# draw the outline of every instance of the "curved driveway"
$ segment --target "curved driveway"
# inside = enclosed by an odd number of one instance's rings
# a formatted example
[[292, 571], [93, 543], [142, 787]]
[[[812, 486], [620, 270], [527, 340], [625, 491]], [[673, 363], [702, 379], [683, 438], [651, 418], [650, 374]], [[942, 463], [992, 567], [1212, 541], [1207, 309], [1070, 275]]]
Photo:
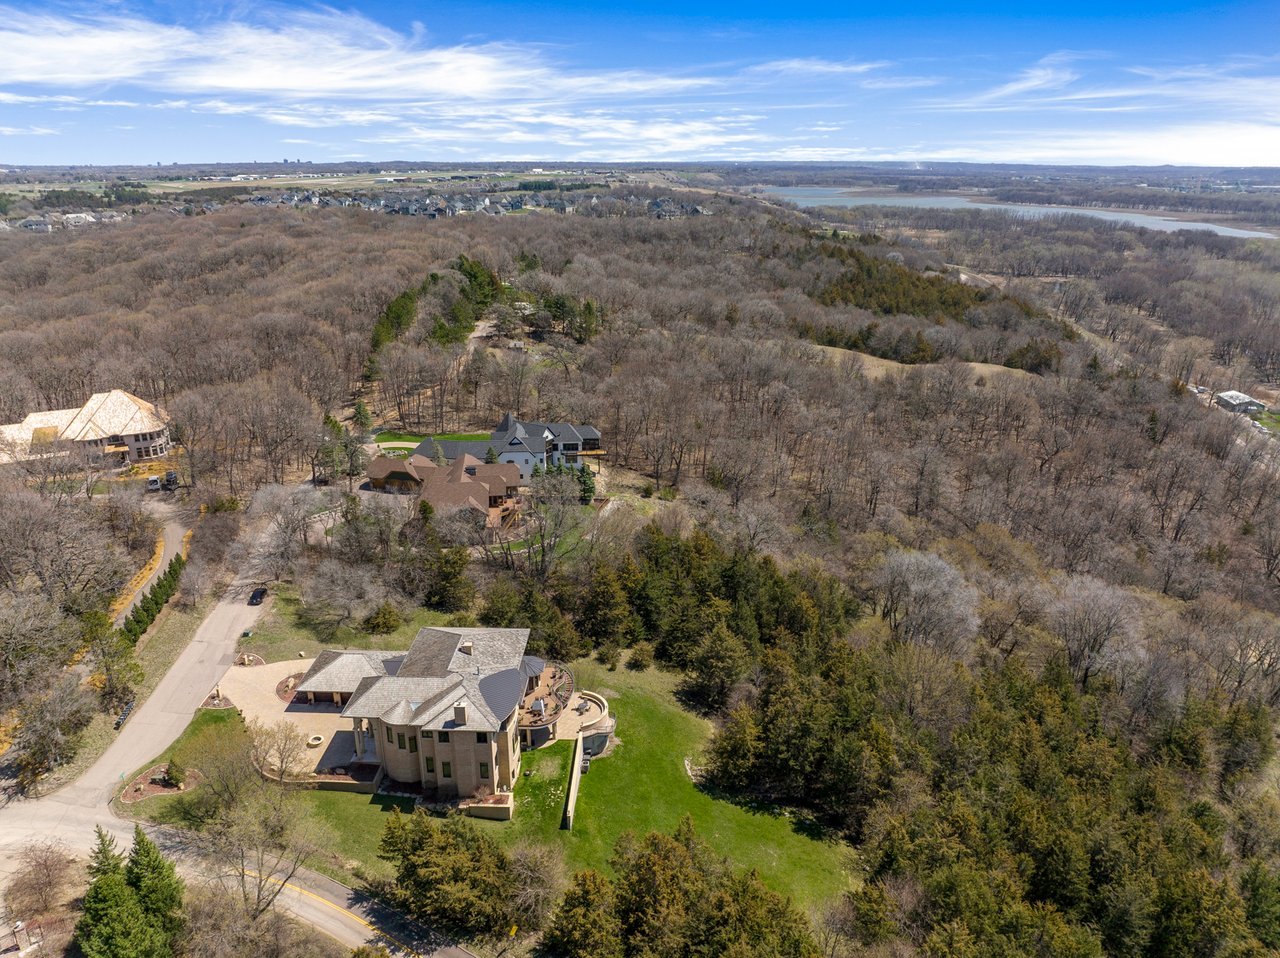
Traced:
[[[0, 880], [16, 869], [16, 849], [32, 839], [57, 838], [74, 852], [87, 853], [93, 845], [95, 826], [102, 826], [127, 848], [132, 838], [133, 824], [115, 816], [109, 805], [120, 780], [162, 753], [182, 733], [211, 690], [232, 663], [239, 635], [255, 623], [263, 609], [247, 605], [247, 595], [255, 583], [241, 579], [234, 582], [201, 624], [194, 637], [148, 699], [133, 714], [103, 756], [75, 782], [53, 794], [35, 799], [13, 799], [0, 809]], [[294, 916], [352, 948], [377, 940], [390, 945], [395, 953], [443, 958], [470, 958], [467, 951], [432, 940], [428, 934], [362, 894], [313, 873], [305, 873], [284, 890], [279, 900]], [[181, 838], [169, 833], [161, 843], [180, 852]], [[199, 861], [186, 862], [184, 872], [199, 876]]]

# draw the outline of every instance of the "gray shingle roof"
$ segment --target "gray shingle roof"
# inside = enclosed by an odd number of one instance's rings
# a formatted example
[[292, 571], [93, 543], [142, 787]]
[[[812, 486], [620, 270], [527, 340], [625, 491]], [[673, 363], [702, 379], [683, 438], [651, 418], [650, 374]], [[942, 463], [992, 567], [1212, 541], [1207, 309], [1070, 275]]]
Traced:
[[298, 692], [354, 692], [362, 679], [377, 676], [395, 675], [405, 653], [395, 651], [326, 650], [319, 654], [297, 687]]
[[[353, 718], [376, 719], [392, 724], [445, 730], [455, 728], [496, 731], [519, 704], [527, 680], [526, 669], [539, 659], [524, 656], [529, 629], [446, 628], [423, 628], [393, 674], [361, 677], [342, 715]], [[460, 701], [467, 703], [467, 722], [457, 725], [452, 707]]]

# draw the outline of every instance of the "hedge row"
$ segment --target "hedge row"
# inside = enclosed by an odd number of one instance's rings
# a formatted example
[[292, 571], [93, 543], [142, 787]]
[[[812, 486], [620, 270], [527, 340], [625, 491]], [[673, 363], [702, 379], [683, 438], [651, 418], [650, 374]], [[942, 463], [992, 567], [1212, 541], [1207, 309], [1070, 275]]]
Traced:
[[133, 610], [122, 626], [121, 630], [131, 644], [136, 644], [177, 589], [185, 563], [184, 557], [179, 553], [173, 559], [163, 574], [159, 576], [140, 602], [136, 604]]

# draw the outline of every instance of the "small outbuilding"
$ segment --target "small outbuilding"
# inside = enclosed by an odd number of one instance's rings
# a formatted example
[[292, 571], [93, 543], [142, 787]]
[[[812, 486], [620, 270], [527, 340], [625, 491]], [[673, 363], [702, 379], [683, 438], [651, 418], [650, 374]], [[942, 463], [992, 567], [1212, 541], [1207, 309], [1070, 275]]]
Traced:
[[1266, 405], [1250, 396], [1238, 391], [1230, 390], [1216, 394], [1214, 398], [1216, 403], [1221, 407], [1232, 412], [1247, 414], [1262, 412], [1266, 411]]

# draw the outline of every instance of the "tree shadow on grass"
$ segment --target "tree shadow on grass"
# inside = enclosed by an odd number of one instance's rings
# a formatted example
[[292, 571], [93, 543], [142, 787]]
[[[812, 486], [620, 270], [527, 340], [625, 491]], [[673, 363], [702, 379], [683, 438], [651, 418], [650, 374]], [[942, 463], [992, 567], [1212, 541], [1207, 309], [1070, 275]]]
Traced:
[[699, 791], [715, 800], [731, 804], [753, 814], [787, 820], [793, 832], [814, 841], [823, 842], [834, 842], [844, 840], [835, 824], [824, 820], [811, 810], [784, 805], [766, 797], [755, 794], [745, 794], [729, 791], [702, 780], [695, 780], [695, 786]]

